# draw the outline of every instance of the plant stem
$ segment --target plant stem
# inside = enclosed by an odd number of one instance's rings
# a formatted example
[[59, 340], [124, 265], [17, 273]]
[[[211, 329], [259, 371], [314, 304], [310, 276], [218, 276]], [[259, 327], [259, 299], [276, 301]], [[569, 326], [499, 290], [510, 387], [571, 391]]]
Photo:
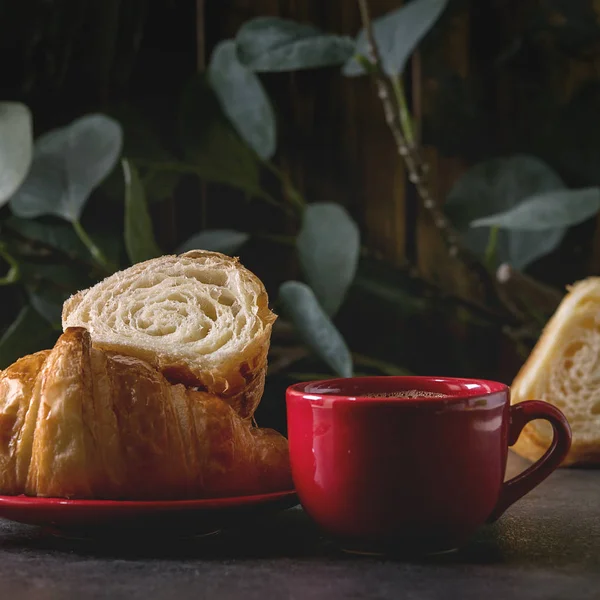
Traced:
[[395, 107], [392, 99], [393, 93], [390, 89], [390, 83], [383, 70], [379, 53], [375, 40], [367, 0], [358, 0], [362, 21], [367, 37], [373, 76], [377, 85], [379, 98], [381, 99], [387, 124], [395, 140], [398, 152], [403, 159], [408, 169], [409, 179], [415, 186], [424, 206], [432, 216], [435, 224], [443, 234], [448, 245], [451, 256], [457, 256], [459, 240], [457, 235], [430, 194], [426, 181], [427, 165], [417, 163], [417, 155], [408, 145], [399, 122], [400, 109]]
[[291, 204], [300, 212], [304, 210], [306, 202], [299, 190], [294, 186], [288, 174], [270, 161], [264, 161], [261, 163], [279, 179], [285, 195], [289, 199]]
[[87, 248], [94, 259], [107, 273], [113, 273], [116, 269], [106, 257], [102, 251], [94, 242], [77, 219], [72, 222], [74, 230], [82, 242]]
[[0, 256], [8, 263], [10, 268], [8, 272], [4, 277], [0, 278], [0, 286], [11, 285], [19, 281], [20, 277], [20, 270], [19, 265], [17, 261], [6, 249], [3, 244], [0, 244]]
[[408, 106], [403, 84], [400, 75], [392, 75], [390, 79], [395, 98], [399, 109], [399, 116], [400, 122], [404, 136], [408, 145], [413, 147], [415, 142], [412, 120]]
[[496, 268], [496, 259], [497, 245], [499, 230], [500, 229], [496, 226], [490, 228], [490, 230], [488, 243], [485, 252], [484, 262], [489, 270], [492, 271]]
[[367, 0], [358, 0], [363, 25], [367, 38], [371, 67], [370, 71], [373, 75], [383, 107], [386, 121], [395, 141], [398, 152], [404, 161], [408, 174], [409, 181], [414, 185], [423, 206], [430, 215], [445, 241], [450, 256], [459, 258], [465, 266], [475, 273], [484, 289], [486, 298], [500, 304], [511, 321], [519, 320], [519, 316], [511, 311], [511, 307], [505, 304], [498, 292], [496, 282], [485, 266], [461, 241], [459, 234], [448, 220], [430, 191], [428, 179], [429, 167], [422, 158], [417, 148], [408, 144], [399, 120], [400, 108], [394, 106], [394, 93], [383, 69], [380, 55], [375, 39]]

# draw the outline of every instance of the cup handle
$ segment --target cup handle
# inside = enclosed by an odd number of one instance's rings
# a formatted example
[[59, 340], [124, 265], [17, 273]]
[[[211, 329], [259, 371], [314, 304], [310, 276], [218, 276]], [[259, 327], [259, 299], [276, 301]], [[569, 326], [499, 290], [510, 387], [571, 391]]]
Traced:
[[531, 421], [538, 419], [545, 419], [553, 426], [553, 439], [551, 445], [541, 458], [519, 475], [503, 483], [498, 501], [488, 521], [492, 522], [496, 520], [514, 503], [546, 479], [562, 462], [570, 449], [572, 437], [570, 426], [564, 414], [553, 405], [543, 401], [529, 400], [510, 406], [509, 446], [514, 445], [526, 424]]

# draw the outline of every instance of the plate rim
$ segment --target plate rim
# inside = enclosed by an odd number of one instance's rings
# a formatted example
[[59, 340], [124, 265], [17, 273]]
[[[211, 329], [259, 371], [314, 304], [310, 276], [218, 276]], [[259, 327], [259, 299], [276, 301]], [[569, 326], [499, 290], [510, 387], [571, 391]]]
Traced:
[[296, 489], [287, 490], [257, 494], [190, 499], [170, 500], [166, 499], [160, 500], [119, 500], [97, 499], [80, 499], [56, 497], [43, 497], [22, 495], [0, 495], [0, 508], [5, 507], [39, 508], [62, 507], [82, 508], [87, 507], [113, 509], [121, 508], [128, 509], [134, 508], [157, 509], [216, 509], [251, 505], [297, 497]]

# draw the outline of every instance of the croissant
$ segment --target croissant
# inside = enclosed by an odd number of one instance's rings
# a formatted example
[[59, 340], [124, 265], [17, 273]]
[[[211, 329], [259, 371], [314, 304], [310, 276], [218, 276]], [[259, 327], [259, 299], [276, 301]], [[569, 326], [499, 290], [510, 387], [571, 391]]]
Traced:
[[[515, 404], [530, 399], [540, 399], [553, 404], [563, 411], [571, 426], [573, 437], [571, 448], [562, 465], [600, 465], [600, 277], [590, 277], [573, 285], [550, 320], [531, 354], [520, 370], [511, 387], [511, 403]], [[552, 442], [552, 428], [546, 421], [535, 421], [526, 425], [516, 444], [512, 447], [519, 455], [531, 460], [539, 459]]]
[[272, 323], [277, 318], [268, 307], [268, 297], [262, 282], [235, 259], [216, 252], [193, 251], [177, 256], [164, 256], [137, 264], [105, 279], [94, 286], [71, 297], [63, 304], [62, 327], [85, 327], [90, 332], [94, 346], [143, 359], [160, 370], [172, 383], [182, 383], [221, 396], [244, 418], [252, 416], [263, 394]]
[[93, 348], [89, 333], [83, 328], [68, 328], [53, 348], [20, 359], [0, 374], [0, 493], [7, 495], [25, 494], [34, 496], [107, 499], [181, 499], [253, 494], [292, 488], [287, 440], [274, 430], [257, 428], [242, 418], [225, 402], [212, 394], [188, 389], [181, 384], [171, 385], [163, 375], [143, 360]]

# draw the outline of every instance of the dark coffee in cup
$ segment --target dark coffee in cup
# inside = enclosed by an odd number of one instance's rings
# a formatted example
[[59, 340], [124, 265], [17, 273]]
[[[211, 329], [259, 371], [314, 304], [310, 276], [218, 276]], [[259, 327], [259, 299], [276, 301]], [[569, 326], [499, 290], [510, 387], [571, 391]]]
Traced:
[[417, 389], [411, 389], [409, 390], [401, 390], [393, 392], [367, 393], [362, 394], [363, 397], [378, 398], [444, 398], [449, 397], [447, 394]]

